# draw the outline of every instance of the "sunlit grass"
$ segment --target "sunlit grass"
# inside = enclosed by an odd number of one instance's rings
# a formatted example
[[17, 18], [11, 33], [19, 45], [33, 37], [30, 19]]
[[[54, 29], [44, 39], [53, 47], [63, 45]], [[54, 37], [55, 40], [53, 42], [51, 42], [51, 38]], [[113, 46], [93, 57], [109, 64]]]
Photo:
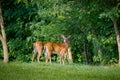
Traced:
[[50, 63], [47, 64], [42, 62], [40, 63], [35, 63], [37, 62], [31, 63], [25, 63], [15, 62], [11, 62], [7, 64], [5, 64], [0, 61], [0, 80], [119, 80], [120, 78], [120, 67], [116, 66], [113, 67], [109, 66], [97, 66], [81, 65], [76, 64], [66, 65], [62, 65], [54, 63], [50, 64]]

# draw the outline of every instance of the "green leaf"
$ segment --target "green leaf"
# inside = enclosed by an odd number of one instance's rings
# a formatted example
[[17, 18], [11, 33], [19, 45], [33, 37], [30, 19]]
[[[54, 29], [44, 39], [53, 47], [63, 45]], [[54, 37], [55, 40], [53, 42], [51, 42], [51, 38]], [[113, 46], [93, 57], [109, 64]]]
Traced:
[[18, 4], [19, 3], [23, 0], [17, 0]]

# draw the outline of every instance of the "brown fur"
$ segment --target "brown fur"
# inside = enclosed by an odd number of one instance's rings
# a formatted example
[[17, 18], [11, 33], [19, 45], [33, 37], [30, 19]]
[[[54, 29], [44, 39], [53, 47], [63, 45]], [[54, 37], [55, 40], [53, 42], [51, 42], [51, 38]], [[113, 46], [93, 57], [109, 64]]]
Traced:
[[41, 41], [35, 41], [37, 42], [33, 43], [34, 53], [32, 58], [32, 62], [33, 62], [37, 52], [38, 52], [37, 59], [38, 63], [39, 62], [41, 61], [39, 60], [43, 50], [44, 46], [43, 42]]
[[49, 42], [44, 45], [44, 49], [45, 48], [47, 53], [46, 57], [46, 61], [47, 63], [49, 59], [51, 63], [51, 56], [52, 52], [56, 52], [56, 53], [60, 54], [60, 58], [61, 56], [60, 60], [60, 64], [63, 63], [64, 65], [64, 58], [65, 54], [68, 50], [69, 45], [68, 45], [67, 41], [69, 38], [68, 36], [67, 38], [63, 36], [63, 38], [65, 42], [63, 43], [57, 43]]
[[44, 45], [42, 41], [36, 41], [33, 45], [34, 49], [34, 53], [32, 58], [32, 62], [33, 61], [37, 52], [38, 52], [37, 59], [38, 63], [40, 60], [39, 60], [42, 53], [43, 49], [45, 49], [46, 59], [46, 61], [47, 63], [49, 59], [51, 63], [51, 55], [53, 52], [57, 52], [55, 53], [60, 54], [60, 58], [61, 56], [60, 60], [60, 64], [63, 63], [64, 65], [64, 58], [65, 54], [68, 50], [69, 45], [68, 44], [67, 42], [70, 36], [66, 37], [63, 35], [62, 36], [63, 40], [64, 38], [64, 43], [58, 43], [48, 42], [45, 44]]

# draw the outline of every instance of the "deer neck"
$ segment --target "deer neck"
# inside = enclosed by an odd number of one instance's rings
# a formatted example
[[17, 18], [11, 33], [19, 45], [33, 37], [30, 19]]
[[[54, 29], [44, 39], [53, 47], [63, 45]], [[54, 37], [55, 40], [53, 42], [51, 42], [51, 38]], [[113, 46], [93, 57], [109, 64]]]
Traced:
[[68, 49], [69, 45], [67, 42], [66, 42], [63, 43], [65, 44]]

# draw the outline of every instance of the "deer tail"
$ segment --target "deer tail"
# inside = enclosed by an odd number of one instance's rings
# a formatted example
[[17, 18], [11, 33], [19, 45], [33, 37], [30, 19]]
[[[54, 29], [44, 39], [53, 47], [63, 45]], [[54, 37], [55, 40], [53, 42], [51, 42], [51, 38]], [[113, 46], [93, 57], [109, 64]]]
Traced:
[[44, 53], [46, 57], [48, 53], [48, 50], [47, 46], [44, 46]]
[[34, 44], [33, 46], [33, 52], [36, 53], [38, 52], [36, 51], [38, 51], [36, 46]]

